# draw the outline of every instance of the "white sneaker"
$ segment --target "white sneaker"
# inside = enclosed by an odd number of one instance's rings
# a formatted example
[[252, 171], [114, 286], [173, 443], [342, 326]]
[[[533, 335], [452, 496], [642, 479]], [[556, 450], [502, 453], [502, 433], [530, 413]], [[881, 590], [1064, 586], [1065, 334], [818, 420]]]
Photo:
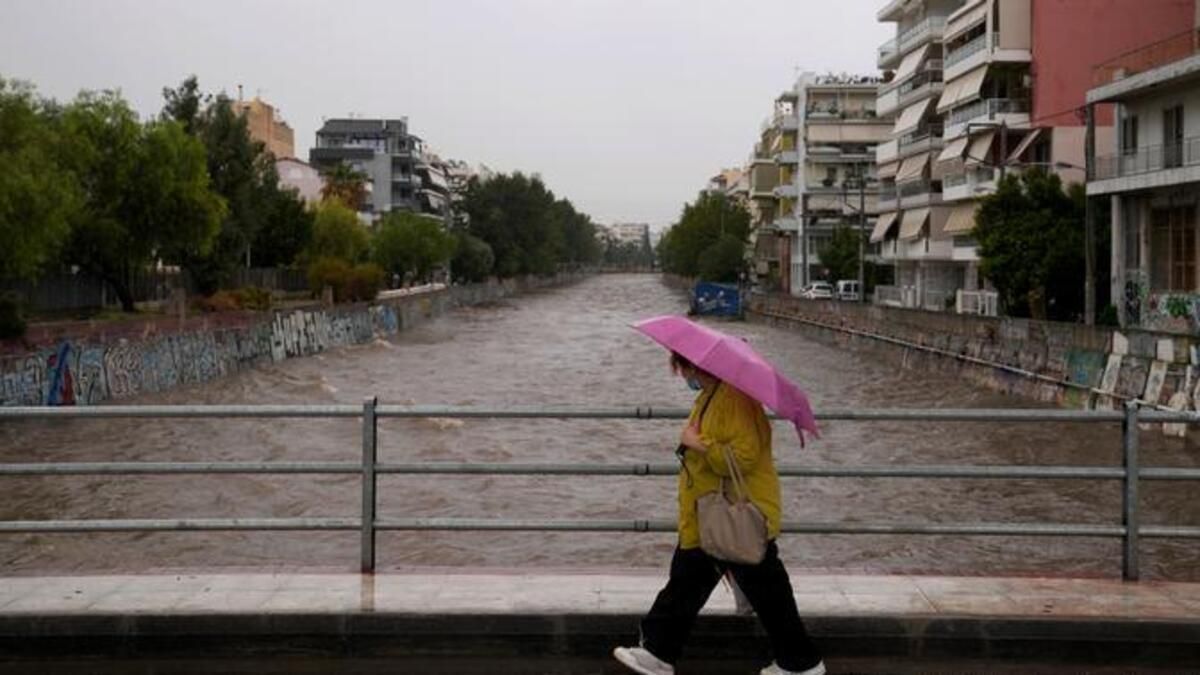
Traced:
[[675, 671], [673, 666], [659, 659], [647, 650], [641, 647], [616, 647], [613, 652], [614, 657], [620, 662], [635, 672], [645, 675], [673, 675]]
[[826, 675], [826, 669], [823, 660], [816, 665], [803, 671], [792, 671], [786, 670], [773, 663], [760, 671], [760, 675]]

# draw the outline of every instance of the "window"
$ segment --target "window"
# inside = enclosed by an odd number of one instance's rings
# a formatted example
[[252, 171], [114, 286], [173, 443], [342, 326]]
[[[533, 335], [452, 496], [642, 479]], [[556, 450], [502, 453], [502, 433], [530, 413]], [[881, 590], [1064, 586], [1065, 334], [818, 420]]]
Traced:
[[1135, 154], [1138, 147], [1138, 117], [1135, 115], [1129, 115], [1122, 119], [1121, 126], [1121, 131], [1120, 146], [1123, 155], [1128, 155]]
[[1193, 292], [1196, 288], [1196, 232], [1193, 206], [1154, 210], [1152, 216], [1152, 239], [1151, 243], [1152, 273], [1151, 282], [1154, 290]]
[[1164, 110], [1163, 123], [1164, 168], [1174, 168], [1182, 165], [1183, 118], [1183, 108], [1181, 104]]

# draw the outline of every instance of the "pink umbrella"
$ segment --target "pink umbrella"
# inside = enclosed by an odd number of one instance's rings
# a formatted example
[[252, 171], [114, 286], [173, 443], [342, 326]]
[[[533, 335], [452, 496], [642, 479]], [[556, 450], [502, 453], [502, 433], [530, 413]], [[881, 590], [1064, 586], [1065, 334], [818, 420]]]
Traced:
[[731, 385], [793, 423], [803, 444], [805, 430], [819, 437], [819, 431], [806, 394], [755, 351], [744, 339], [722, 333], [681, 316], [665, 315], [637, 322], [634, 327], [668, 349], [679, 354], [695, 365]]

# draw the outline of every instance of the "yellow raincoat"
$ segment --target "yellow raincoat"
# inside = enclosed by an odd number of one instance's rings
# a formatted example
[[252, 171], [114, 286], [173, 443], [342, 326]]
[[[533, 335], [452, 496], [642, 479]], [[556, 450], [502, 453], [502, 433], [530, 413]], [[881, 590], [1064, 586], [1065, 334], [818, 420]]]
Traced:
[[[762, 405], [728, 384], [719, 382], [703, 390], [692, 407], [689, 423], [693, 423], [704, 409], [700, 430], [701, 443], [708, 449], [704, 452], [688, 449], [684, 456], [686, 470], [681, 468], [678, 483], [679, 507], [678, 527], [680, 548], [687, 549], [700, 547], [696, 501], [701, 495], [719, 490], [721, 478], [729, 478], [729, 473], [722, 447], [729, 446], [747, 484], [748, 496], [766, 518], [769, 538], [775, 539], [780, 532], [781, 500], [779, 480], [773, 461], [771, 445], [772, 431]], [[705, 409], [705, 401], [711, 400]]]

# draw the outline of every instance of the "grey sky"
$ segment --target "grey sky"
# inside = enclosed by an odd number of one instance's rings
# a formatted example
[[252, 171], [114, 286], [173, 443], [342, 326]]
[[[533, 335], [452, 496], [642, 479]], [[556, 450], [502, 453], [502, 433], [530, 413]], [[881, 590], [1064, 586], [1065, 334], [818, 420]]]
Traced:
[[82, 89], [119, 88], [144, 116], [161, 109], [161, 90], [195, 72], [203, 89], [236, 94], [236, 84], [276, 105], [296, 132], [297, 154], [304, 158], [322, 118], [357, 113], [370, 117], [409, 116], [410, 128], [444, 156], [484, 163], [497, 170], [539, 171], [552, 189], [601, 222], [642, 221], [666, 225], [720, 167], [743, 162], [775, 97], [793, 78], [796, 70], [873, 73], [876, 49], [891, 29], [874, 21], [881, 0], [368, 0], [338, 2], [303, 0], [3, 0], [0, 10], [0, 76], [34, 81], [43, 94], [64, 100]]

